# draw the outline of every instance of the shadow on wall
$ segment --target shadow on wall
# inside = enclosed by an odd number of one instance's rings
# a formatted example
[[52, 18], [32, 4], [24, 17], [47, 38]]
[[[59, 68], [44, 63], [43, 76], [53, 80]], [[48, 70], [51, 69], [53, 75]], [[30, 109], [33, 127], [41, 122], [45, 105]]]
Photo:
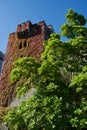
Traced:
[[1, 75], [2, 66], [4, 59], [4, 55], [0, 50], [0, 73]]

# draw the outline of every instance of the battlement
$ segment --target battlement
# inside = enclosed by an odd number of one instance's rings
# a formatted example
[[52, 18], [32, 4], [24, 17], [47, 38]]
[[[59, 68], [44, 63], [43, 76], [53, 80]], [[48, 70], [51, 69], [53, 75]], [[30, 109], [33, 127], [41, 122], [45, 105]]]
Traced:
[[32, 24], [30, 21], [27, 21], [21, 24], [17, 25], [17, 32], [19, 32], [30, 28]]
[[16, 31], [18, 38], [19, 39], [31, 37], [36, 35], [40, 35], [41, 33], [41, 28], [42, 26], [46, 26], [45, 22], [43, 21], [33, 24], [29, 21], [23, 23], [18, 25], [17, 27], [17, 31]]

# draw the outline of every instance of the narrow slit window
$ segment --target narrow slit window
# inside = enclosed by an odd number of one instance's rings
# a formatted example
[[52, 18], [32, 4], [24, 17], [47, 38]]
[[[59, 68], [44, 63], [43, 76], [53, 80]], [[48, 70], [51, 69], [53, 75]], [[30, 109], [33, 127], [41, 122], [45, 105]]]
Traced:
[[26, 41], [25, 41], [23, 46], [26, 47], [27, 45]]
[[22, 43], [20, 43], [19, 48], [20, 50], [22, 47]]

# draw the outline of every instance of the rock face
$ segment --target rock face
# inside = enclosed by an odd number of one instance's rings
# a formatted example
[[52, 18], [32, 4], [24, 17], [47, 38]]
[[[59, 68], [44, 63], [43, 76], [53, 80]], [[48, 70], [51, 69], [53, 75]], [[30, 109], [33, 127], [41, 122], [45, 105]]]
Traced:
[[8, 128], [4, 125], [0, 124], [0, 130], [8, 130]]
[[2, 65], [2, 64], [4, 60], [4, 55], [0, 50], [0, 73], [1, 75]]
[[2, 74], [0, 78], [0, 106], [4, 106], [5, 107], [9, 105], [11, 103], [15, 96], [15, 90], [16, 86], [14, 85], [15, 84], [11, 85], [9, 79], [11, 71], [13, 67], [13, 65], [12, 63], [16, 60], [21, 57], [27, 56], [28, 57], [37, 57], [35, 58], [39, 59], [40, 55], [44, 48], [43, 47], [43, 41], [48, 39], [51, 33], [53, 33], [53, 29], [51, 25], [47, 26], [45, 22], [43, 21], [39, 22], [35, 24], [33, 24], [29, 21], [26, 22], [18, 25], [17, 28], [16, 32], [10, 34], [8, 39], [8, 43], [5, 56], [4, 58], [4, 62], [2, 72]]
[[31, 90], [23, 96], [19, 97], [21, 98], [16, 98], [15, 96], [14, 100], [10, 103], [12, 104], [9, 104], [11, 108], [13, 108], [17, 106], [23, 101], [24, 101], [32, 96], [36, 91], [34, 88], [31, 88]]

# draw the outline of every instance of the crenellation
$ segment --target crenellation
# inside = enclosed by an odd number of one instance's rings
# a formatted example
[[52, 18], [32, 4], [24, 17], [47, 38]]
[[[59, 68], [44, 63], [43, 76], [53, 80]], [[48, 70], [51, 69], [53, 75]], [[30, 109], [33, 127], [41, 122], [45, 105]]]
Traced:
[[22, 25], [20, 24], [18, 25], [17, 26], [17, 32], [20, 32], [22, 29]]
[[25, 22], [21, 24], [20, 23], [17, 27], [17, 33], [18, 39], [27, 38], [30, 36], [31, 36], [31, 32], [29, 31], [31, 31], [32, 23], [30, 21], [26, 21], [28, 22]]

